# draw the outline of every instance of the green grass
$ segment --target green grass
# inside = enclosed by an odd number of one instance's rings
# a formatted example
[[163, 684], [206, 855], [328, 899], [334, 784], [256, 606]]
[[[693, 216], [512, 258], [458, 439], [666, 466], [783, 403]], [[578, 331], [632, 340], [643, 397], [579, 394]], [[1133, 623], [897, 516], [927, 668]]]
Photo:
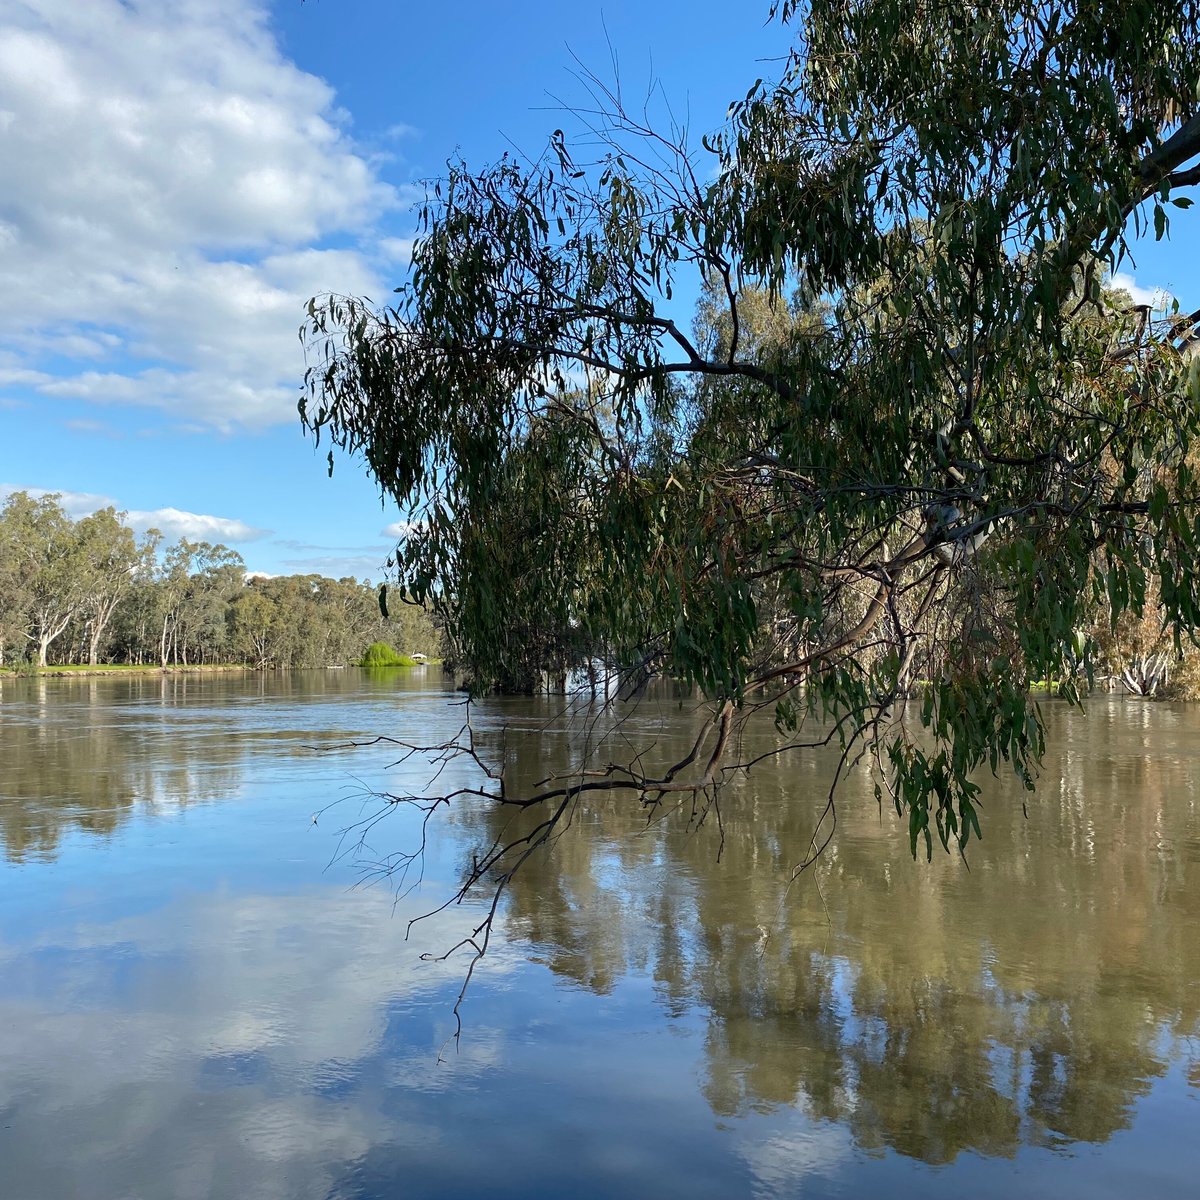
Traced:
[[371, 644], [367, 649], [359, 663], [363, 667], [369, 668], [411, 666], [415, 665], [414, 660], [406, 655], [399, 654], [389, 643], [378, 641]]
[[[218, 664], [168, 665], [165, 669], [155, 664], [100, 663], [95, 666], [86, 664], [52, 664], [42, 669], [26, 662], [17, 665], [0, 667], [0, 677], [78, 676], [120, 674], [147, 674], [249, 671], [257, 669], [247, 664], [232, 663]], [[357, 665], [368, 668], [391, 667], [409, 667], [418, 665], [411, 657], [397, 653], [388, 643], [374, 643]], [[439, 665], [442, 659], [428, 659], [425, 665]]]

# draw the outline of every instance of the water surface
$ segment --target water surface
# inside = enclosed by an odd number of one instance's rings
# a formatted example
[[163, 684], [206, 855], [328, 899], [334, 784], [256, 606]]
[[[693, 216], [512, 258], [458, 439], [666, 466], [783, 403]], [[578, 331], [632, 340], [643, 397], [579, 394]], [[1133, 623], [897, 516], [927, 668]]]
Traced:
[[[648, 823], [621, 798], [588, 804], [550, 854], [532, 859], [512, 884], [500, 933], [468, 993], [461, 1046], [448, 1043], [464, 963], [421, 961], [462, 937], [479, 913], [458, 906], [408, 931], [408, 922], [448, 896], [469, 853], [501, 833], [509, 818], [475, 805], [456, 806], [427, 846], [420, 890], [399, 897], [385, 884], [362, 886], [364, 864], [383, 863], [418, 837], [417, 814], [396, 809], [360, 843], [337, 835], [371, 808], [371, 790], [411, 791], [423, 781], [386, 746], [314, 750], [379, 733], [433, 742], [454, 736], [465, 710], [432, 669], [373, 677], [352, 670], [275, 675], [6, 680], [0, 683], [0, 1195], [6, 1198], [675, 1195], [1192, 1197], [1200, 1186], [1200, 710], [1102, 698], [1083, 715], [1051, 707], [1051, 757], [1025, 818], [1016, 781], [987, 782], [983, 840], [968, 856], [912, 863], [904, 829], [854, 777], [840, 802], [838, 835], [819, 866], [788, 888], [824, 800], [827, 759], [764, 766], [722, 797], [723, 852], [715, 820], [693, 830], [684, 812]], [[473, 710], [483, 750], [506, 755], [513, 782], [564, 767], [581, 731], [550, 702], [502, 701]], [[653, 737], [664, 754], [689, 739], [693, 715], [666, 701], [631, 718], [628, 733]], [[501, 741], [500, 727], [511, 720], [527, 733]]]

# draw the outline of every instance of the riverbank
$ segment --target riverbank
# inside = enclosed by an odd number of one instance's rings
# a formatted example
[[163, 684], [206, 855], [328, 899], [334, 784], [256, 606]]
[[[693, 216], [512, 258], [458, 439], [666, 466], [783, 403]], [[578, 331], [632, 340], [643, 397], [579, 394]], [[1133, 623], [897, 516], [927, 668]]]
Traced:
[[53, 665], [42, 668], [24, 666], [17, 668], [0, 668], [0, 678], [82, 678], [100, 676], [133, 675], [160, 676], [181, 674], [264, 673], [317, 670], [341, 670], [348, 666], [369, 670], [392, 669], [399, 667], [441, 666], [441, 659], [420, 662], [404, 656], [400, 661], [385, 668], [364, 666], [360, 664], [339, 664], [320, 668], [262, 667], [241, 664], [167, 665], [169, 666], [127, 664], [77, 665]]
[[157, 675], [252, 672], [257, 669], [246, 665], [227, 664], [171, 665], [164, 667], [157, 665], [114, 664], [92, 665], [54, 665], [41, 668], [23, 666], [19, 668], [0, 668], [0, 677], [8, 678], [83, 677], [113, 675]]

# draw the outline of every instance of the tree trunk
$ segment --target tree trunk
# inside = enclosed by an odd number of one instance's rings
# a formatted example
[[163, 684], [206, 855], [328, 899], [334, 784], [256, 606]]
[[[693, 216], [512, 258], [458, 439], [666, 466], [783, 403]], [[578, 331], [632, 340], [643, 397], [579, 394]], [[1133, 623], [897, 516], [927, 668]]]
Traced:
[[91, 623], [89, 646], [89, 665], [95, 667], [98, 663], [98, 652], [100, 643], [104, 633], [117, 607], [120, 598], [118, 594], [100, 602], [97, 606]]

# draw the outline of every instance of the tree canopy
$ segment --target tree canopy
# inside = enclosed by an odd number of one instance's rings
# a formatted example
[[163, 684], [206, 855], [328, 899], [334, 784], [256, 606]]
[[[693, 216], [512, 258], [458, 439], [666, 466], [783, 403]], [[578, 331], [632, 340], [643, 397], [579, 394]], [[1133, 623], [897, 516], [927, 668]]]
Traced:
[[[1052, 678], [1075, 700], [1095, 669], [1089, 624], [1152, 611], [1181, 647], [1200, 625], [1195, 439], [1200, 429], [1200, 313], [1152, 312], [1105, 286], [1139, 236], [1169, 237], [1200, 180], [1200, 6], [1193, 0], [1002, 0], [974, 5], [901, 0], [777, 0], [770, 15], [794, 28], [794, 46], [776, 81], [755, 80], [720, 129], [699, 138], [626, 107], [619, 87], [592, 78], [586, 155], [560, 130], [536, 162], [509, 157], [479, 171], [455, 161], [423, 204], [411, 271], [388, 305], [337, 295], [314, 299], [302, 332], [311, 356], [300, 413], [310, 432], [363, 459], [383, 490], [412, 515], [395, 566], [407, 594], [438, 609], [475, 690], [530, 687], [580, 666], [617, 672], [628, 690], [655, 672], [685, 681], [712, 702], [712, 717], [687, 755], [661, 769], [594, 743], [571, 774], [515, 795], [500, 773], [462, 790], [543, 813], [531, 832], [480, 857], [464, 888], [510, 872], [583, 796], [625, 790], [652, 807], [683, 794], [707, 807], [740, 767], [737, 728], [766, 707], [780, 728], [780, 753], [825, 741], [842, 747], [840, 774], [863, 753], [876, 769], [876, 794], [907, 815], [912, 848], [962, 847], [979, 832], [977, 772], [1007, 763], [1032, 787], [1044, 738], [1030, 684]], [[676, 292], [704, 290], [693, 321], [678, 312]], [[469, 731], [452, 750], [473, 755]]]

